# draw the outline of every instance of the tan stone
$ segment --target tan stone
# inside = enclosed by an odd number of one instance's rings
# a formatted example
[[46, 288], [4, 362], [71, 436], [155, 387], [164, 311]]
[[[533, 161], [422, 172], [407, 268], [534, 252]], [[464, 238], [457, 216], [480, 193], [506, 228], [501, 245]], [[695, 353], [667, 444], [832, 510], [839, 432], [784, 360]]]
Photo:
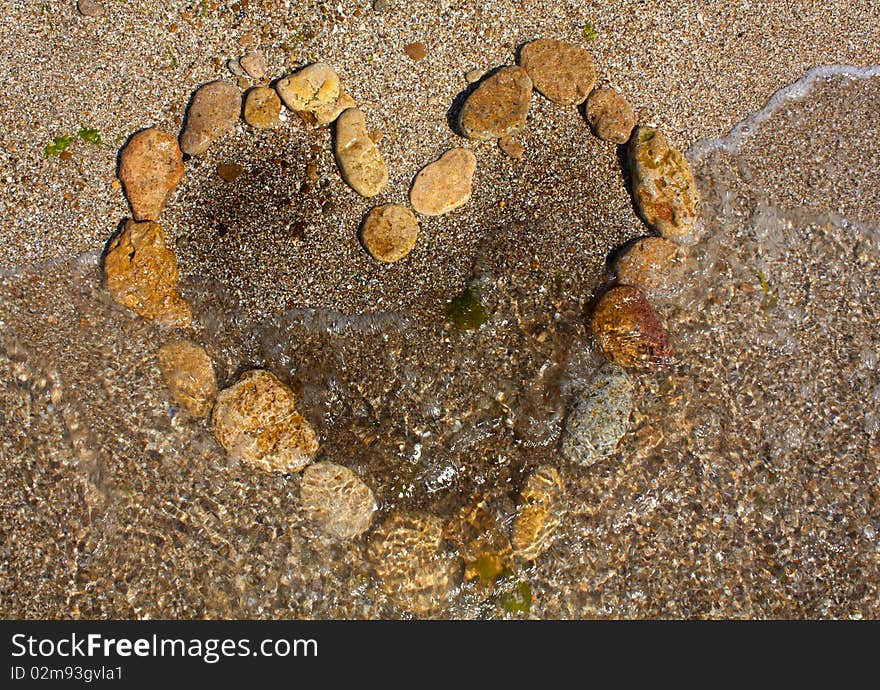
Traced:
[[265, 76], [267, 69], [266, 61], [262, 55], [254, 50], [239, 58], [239, 64], [246, 74], [253, 79], [261, 79]]
[[420, 42], [416, 42], [407, 45], [404, 47], [404, 51], [408, 57], [414, 61], [418, 61], [423, 59], [426, 57], [427, 53], [425, 44]]
[[464, 577], [465, 581], [477, 579], [482, 586], [491, 587], [504, 572], [513, 569], [513, 552], [510, 541], [496, 516], [489, 507], [483, 497], [476, 496], [471, 502], [463, 506], [456, 515], [447, 522], [446, 529], [449, 539], [456, 547], [459, 555], [465, 564]]
[[217, 140], [232, 130], [239, 119], [242, 105], [241, 92], [237, 86], [227, 81], [218, 80], [201, 86], [196, 90], [188, 107], [183, 131], [180, 137], [180, 147], [183, 152], [192, 155], [201, 155]]
[[134, 134], [121, 150], [118, 176], [130, 205], [133, 217], [137, 220], [157, 220], [173, 191], [181, 180], [184, 170], [182, 156], [176, 137], [154, 128], [150, 128]]
[[568, 504], [563, 483], [558, 471], [550, 466], [541, 466], [530, 475], [521, 491], [517, 511], [512, 530], [512, 542], [515, 554], [520, 560], [534, 560], [553, 544], [557, 530], [568, 511]]
[[471, 197], [473, 176], [476, 168], [476, 157], [470, 150], [463, 148], [455, 148], [446, 152], [437, 160], [427, 165], [416, 175], [410, 193], [410, 202], [415, 210], [422, 215], [435, 216], [447, 213], [465, 204]]
[[654, 231], [669, 239], [679, 241], [693, 239], [699, 202], [699, 194], [693, 174], [689, 164], [682, 153], [669, 145], [664, 135], [657, 129], [640, 125], [633, 134], [628, 144], [628, 156], [636, 208], [646, 224]]
[[158, 350], [157, 359], [162, 376], [176, 403], [185, 409], [194, 417], [205, 417], [209, 415], [218, 391], [214, 369], [211, 359], [203, 348], [191, 340], [178, 340], [164, 345]]
[[647, 369], [656, 369], [670, 363], [672, 356], [667, 334], [647, 299], [639, 289], [624, 284], [609, 289], [599, 300], [594, 308], [590, 323], [593, 336], [600, 351], [608, 360], [624, 368]]
[[539, 39], [526, 44], [522, 49], [520, 55], [520, 64], [527, 72], [537, 90], [554, 103], [565, 105], [577, 105], [583, 102], [594, 87], [596, 80], [596, 67], [592, 55], [585, 49], [554, 39]]
[[635, 125], [635, 115], [630, 105], [622, 95], [610, 87], [604, 87], [593, 90], [586, 102], [585, 114], [595, 135], [603, 140], [619, 144], [623, 144], [628, 141]]
[[512, 137], [504, 137], [498, 140], [499, 146], [500, 148], [506, 155], [515, 160], [519, 160], [523, 157], [525, 150], [522, 144]]
[[373, 208], [366, 218], [361, 233], [361, 239], [368, 252], [377, 260], [388, 263], [392, 263], [406, 256], [414, 247], [418, 238], [419, 225], [415, 216], [408, 208], [393, 204], [389, 204]]
[[297, 411], [293, 391], [267, 370], [251, 370], [244, 373], [236, 383], [218, 393], [212, 416], [212, 423], [214, 434], [229, 456], [264, 471], [285, 473], [302, 471], [312, 461], [318, 449], [317, 437], [312, 427]]
[[625, 247], [614, 260], [613, 269], [619, 283], [636, 287], [649, 296], [668, 296], [677, 293], [686, 281], [686, 265], [682, 248], [673, 242], [664, 238], [650, 236], [641, 238]]
[[468, 96], [461, 109], [458, 120], [461, 131], [468, 138], [480, 140], [496, 139], [514, 134], [525, 125], [532, 94], [532, 82], [525, 70], [517, 66], [506, 66], [487, 78]]
[[261, 129], [269, 129], [280, 125], [281, 102], [275, 90], [266, 86], [259, 86], [251, 89], [245, 95], [243, 118], [251, 126]]
[[366, 554], [372, 564], [382, 590], [400, 606], [415, 613], [430, 613], [442, 605], [455, 585], [460, 568], [459, 562], [443, 552], [443, 524], [439, 518], [421, 513], [392, 513], [373, 534]]
[[321, 107], [311, 112], [302, 111], [297, 114], [308, 124], [315, 126], [321, 126], [329, 124], [337, 120], [340, 114], [346, 110], [356, 106], [354, 99], [341, 88], [339, 96], [336, 101], [331, 104]]
[[181, 297], [177, 286], [178, 274], [177, 261], [174, 252], [167, 246], [164, 232], [160, 225], [153, 221], [139, 222], [128, 219], [121, 230], [110, 243], [103, 261], [105, 284], [115, 300], [145, 318], [171, 326], [188, 326], [192, 319], [191, 306]]
[[366, 127], [366, 121], [363, 112], [355, 108], [350, 108], [343, 112], [336, 121], [336, 133], [334, 145], [335, 157], [343, 179], [358, 193], [365, 197], [370, 197], [382, 192], [388, 181], [388, 171], [379, 149], [370, 137]]
[[287, 107], [297, 113], [308, 112], [314, 112], [332, 105], [336, 102], [340, 95], [340, 82], [337, 74], [330, 66], [324, 63], [314, 63], [303, 68], [292, 75], [279, 80], [275, 87], [279, 95]]
[[358, 536], [368, 529], [377, 506], [373, 492], [352, 470], [331, 462], [323, 461], [311, 465], [305, 469], [300, 487], [300, 499], [303, 509], [312, 521], [316, 523], [322, 531], [339, 539], [348, 539]]

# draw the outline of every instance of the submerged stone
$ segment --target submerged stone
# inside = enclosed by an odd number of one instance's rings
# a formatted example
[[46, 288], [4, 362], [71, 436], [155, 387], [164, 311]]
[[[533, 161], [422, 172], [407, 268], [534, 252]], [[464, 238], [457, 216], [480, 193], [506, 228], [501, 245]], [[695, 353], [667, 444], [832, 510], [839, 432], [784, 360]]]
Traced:
[[521, 491], [512, 531], [512, 543], [516, 556], [521, 560], [534, 560], [552, 545], [558, 528], [568, 511], [568, 504], [562, 479], [555, 468], [546, 465], [538, 468], [530, 475]]
[[664, 366], [672, 360], [672, 354], [667, 334], [647, 299], [639, 289], [624, 284], [609, 289], [599, 300], [594, 308], [590, 323], [593, 336], [599, 349], [608, 360], [625, 368], [654, 369]]

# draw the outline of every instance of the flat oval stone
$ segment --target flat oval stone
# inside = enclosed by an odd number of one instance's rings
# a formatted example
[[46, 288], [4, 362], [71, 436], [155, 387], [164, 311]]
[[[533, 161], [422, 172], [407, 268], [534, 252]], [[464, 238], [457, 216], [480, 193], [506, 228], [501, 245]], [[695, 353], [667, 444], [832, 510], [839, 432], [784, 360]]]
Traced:
[[300, 487], [300, 501], [305, 512], [324, 532], [339, 539], [348, 539], [358, 536], [368, 529], [377, 506], [372, 490], [351, 470], [333, 462], [323, 461], [310, 465], [305, 469]]
[[577, 105], [583, 102], [594, 88], [597, 73], [594, 60], [590, 52], [580, 47], [555, 39], [539, 39], [526, 44], [520, 52], [520, 64], [527, 72], [537, 90], [554, 103], [565, 105]]
[[311, 425], [296, 411], [294, 393], [269, 371], [257, 369], [244, 373], [236, 383], [218, 393], [212, 416], [212, 425], [215, 436], [231, 458], [265, 471], [286, 473], [301, 471], [312, 461], [318, 449], [317, 437]]
[[104, 257], [103, 266], [105, 285], [115, 300], [145, 318], [170, 326], [189, 326], [193, 318], [190, 306], [180, 294], [177, 285], [178, 271], [176, 255], [167, 245], [164, 230], [157, 222], [127, 220], [118, 234], [113, 238]]
[[526, 561], [534, 560], [552, 545], [558, 528], [568, 511], [568, 504], [562, 479], [555, 468], [545, 465], [538, 468], [529, 477], [520, 493], [517, 510], [512, 529], [512, 543], [516, 558]]
[[468, 138], [480, 140], [496, 139], [514, 134], [525, 125], [532, 94], [532, 82], [525, 69], [518, 66], [506, 66], [484, 80], [466, 99], [460, 111], [458, 120], [461, 131]]
[[686, 281], [686, 265], [682, 247], [662, 237], [646, 236], [639, 239], [627, 246], [614, 260], [613, 270], [619, 283], [636, 287], [649, 296], [668, 296], [679, 292]]
[[585, 114], [594, 134], [601, 139], [622, 145], [628, 141], [635, 125], [635, 115], [630, 105], [622, 95], [612, 88], [603, 86], [592, 91], [586, 102]]
[[562, 455], [568, 461], [587, 468], [612, 453], [627, 430], [633, 405], [634, 383], [629, 374], [621, 368], [606, 361], [597, 371], [588, 385], [577, 399], [566, 421], [562, 442]]
[[350, 108], [354, 108], [356, 104], [354, 100], [344, 89], [340, 89], [339, 97], [333, 103], [320, 107], [313, 111], [302, 111], [297, 114], [308, 124], [315, 126], [321, 126], [329, 124], [335, 121], [341, 113]]
[[281, 102], [275, 90], [265, 86], [259, 86], [251, 89], [246, 93], [244, 102], [243, 117], [248, 124], [259, 129], [268, 129], [276, 127], [280, 122], [279, 117], [281, 110]]
[[408, 208], [393, 204], [389, 204], [372, 209], [365, 220], [361, 233], [362, 242], [370, 254], [376, 259], [383, 262], [392, 263], [406, 256], [414, 247], [418, 238], [419, 225], [415, 216]]
[[337, 163], [343, 178], [356, 192], [365, 197], [370, 197], [382, 192], [388, 181], [388, 172], [380, 151], [368, 134], [364, 113], [357, 108], [350, 108], [342, 113], [336, 121], [335, 154]]
[[265, 76], [267, 69], [266, 61], [262, 55], [256, 51], [252, 51], [241, 57], [238, 61], [241, 67], [247, 75], [253, 79], [261, 79]]
[[608, 360], [625, 368], [656, 369], [670, 363], [672, 356], [667, 334], [647, 299], [641, 291], [632, 286], [620, 285], [609, 289], [596, 304], [590, 322], [592, 332], [598, 348]]
[[428, 613], [437, 609], [447, 598], [454, 585], [460, 569], [459, 562], [444, 553], [442, 547], [444, 533], [442, 521], [438, 518], [424, 513], [391, 513], [373, 534], [367, 550], [367, 557], [372, 563], [382, 589], [391, 599], [404, 608], [415, 613]]
[[664, 135], [657, 129], [640, 125], [633, 134], [628, 145], [628, 156], [636, 208], [647, 225], [653, 230], [668, 239], [677, 240], [692, 239], [699, 201], [699, 194], [691, 168], [683, 154], [669, 145]]
[[180, 136], [180, 149], [185, 153], [191, 155], [201, 155], [217, 140], [232, 130], [239, 118], [242, 106], [241, 92], [238, 87], [227, 81], [220, 80], [205, 84], [196, 90], [188, 107], [183, 131]]
[[161, 374], [176, 403], [185, 409], [194, 417], [206, 417], [211, 411], [218, 389], [212, 361], [204, 348], [191, 340], [179, 340], [163, 345], [158, 351], [157, 360]]
[[130, 205], [135, 220], [157, 220], [173, 191], [181, 180], [184, 170], [182, 156], [176, 137], [154, 128], [149, 128], [133, 135], [121, 150], [118, 176]]
[[328, 65], [324, 63], [314, 63], [303, 68], [292, 75], [277, 81], [276, 88], [279, 95], [287, 107], [297, 113], [306, 112], [313, 112], [334, 104], [340, 96], [340, 83], [337, 73]]
[[410, 193], [410, 202], [415, 210], [422, 215], [431, 216], [443, 215], [465, 204], [471, 198], [473, 177], [476, 167], [476, 158], [471, 150], [463, 148], [455, 148], [446, 152], [437, 160], [427, 165], [416, 175]]

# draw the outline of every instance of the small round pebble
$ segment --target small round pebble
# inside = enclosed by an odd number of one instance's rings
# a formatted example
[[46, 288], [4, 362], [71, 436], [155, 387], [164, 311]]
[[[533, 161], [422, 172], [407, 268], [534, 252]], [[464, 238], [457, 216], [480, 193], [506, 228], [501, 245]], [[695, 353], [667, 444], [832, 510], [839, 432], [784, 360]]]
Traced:
[[568, 461], [587, 468], [612, 453], [627, 430], [633, 405], [634, 384], [630, 375], [623, 369], [606, 361], [596, 372], [589, 383], [576, 400], [566, 421], [562, 443], [562, 455]]
[[563, 483], [558, 471], [554, 467], [545, 465], [538, 468], [530, 475], [520, 493], [517, 510], [512, 529], [512, 543], [516, 557], [524, 561], [534, 560], [550, 547], [555, 539], [557, 530], [568, 511], [568, 504]]
[[498, 140], [499, 147], [506, 155], [515, 160], [520, 160], [524, 156], [525, 150], [522, 144], [512, 137], [504, 137]]
[[339, 539], [348, 539], [358, 536], [368, 529], [377, 506], [373, 492], [352, 470], [326, 460], [311, 465], [304, 471], [300, 489], [300, 501], [305, 512], [324, 532]]
[[266, 61], [260, 53], [253, 51], [241, 57], [238, 61], [241, 67], [247, 75], [253, 79], [261, 79], [265, 76], [267, 69]]
[[226, 182], [229, 183], [235, 182], [243, 173], [244, 169], [242, 165], [235, 163], [218, 164], [216, 171], [218, 176]]
[[687, 269], [682, 247], [671, 241], [661, 237], [647, 236], [638, 239], [625, 247], [615, 259], [612, 267], [618, 283], [636, 287], [649, 296], [669, 296], [677, 293], [685, 285]]
[[162, 345], [157, 354], [157, 361], [162, 376], [172, 395], [173, 399], [191, 415], [198, 418], [205, 417], [210, 414], [218, 389], [212, 361], [204, 348], [191, 340], [179, 340]]
[[624, 144], [628, 141], [635, 126], [635, 115], [631, 107], [624, 97], [611, 87], [603, 87], [593, 90], [587, 100], [585, 111], [587, 119], [595, 135], [603, 140], [619, 144]]
[[425, 58], [427, 54], [425, 44], [420, 42], [415, 42], [405, 46], [403, 50], [410, 59], [414, 61], [419, 61]]
[[482, 77], [485, 71], [478, 69], [474, 69], [469, 71], [465, 74], [465, 78], [468, 83], [477, 83]]
[[241, 111], [241, 92], [238, 87], [227, 81], [214, 81], [200, 87], [195, 91], [187, 110], [184, 128], [180, 136], [180, 148], [183, 153], [194, 155], [202, 154], [217, 140], [233, 129], [239, 119]]
[[86, 17], [95, 18], [104, 16], [106, 13], [106, 8], [100, 3], [95, 0], [77, 0], [77, 10], [79, 14]]
[[417, 240], [419, 228], [418, 221], [412, 211], [402, 205], [388, 204], [372, 209], [365, 220], [361, 233], [361, 238], [364, 245], [373, 258], [386, 263], [392, 263], [406, 256], [415, 246]]
[[266, 86], [258, 86], [249, 90], [245, 97], [243, 115], [245, 121], [250, 125], [259, 129], [269, 129], [277, 126], [280, 122], [279, 118], [282, 107], [280, 99], [274, 89]]

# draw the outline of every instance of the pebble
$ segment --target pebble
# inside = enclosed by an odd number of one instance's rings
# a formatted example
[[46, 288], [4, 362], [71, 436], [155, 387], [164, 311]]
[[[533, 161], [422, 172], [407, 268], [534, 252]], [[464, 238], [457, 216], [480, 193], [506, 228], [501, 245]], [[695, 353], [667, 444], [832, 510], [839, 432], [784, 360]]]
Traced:
[[115, 300], [146, 319], [156, 321], [168, 326], [187, 327], [192, 321], [191, 308], [180, 294], [177, 286], [178, 272], [176, 255], [167, 245], [164, 230], [157, 222], [127, 220], [120, 231], [109, 244], [103, 263], [105, 285]]
[[412, 612], [422, 614], [434, 611], [443, 603], [455, 585], [460, 566], [458, 562], [443, 552], [443, 523], [438, 517], [422, 513], [391, 513], [372, 535], [367, 551], [367, 555], [372, 564], [382, 590], [400, 606]]
[[341, 113], [350, 108], [354, 108], [356, 104], [354, 100], [344, 89], [340, 89], [339, 97], [331, 105], [323, 106], [312, 112], [300, 112], [299, 115], [306, 123], [315, 126], [321, 126], [329, 124], [337, 120]]
[[625, 285], [619, 285], [610, 289], [600, 298], [593, 311], [590, 322], [592, 334], [601, 353], [610, 361], [625, 368], [646, 369], [657, 369], [669, 363], [672, 357], [667, 334], [646, 297], [638, 288]]
[[485, 71], [478, 69], [474, 69], [469, 71], [465, 74], [465, 78], [468, 83], [477, 83], [482, 77]]
[[379, 149], [369, 136], [363, 112], [355, 108], [350, 108], [343, 112], [337, 120], [334, 152], [338, 166], [343, 178], [356, 192], [365, 197], [370, 197], [382, 192], [388, 181], [388, 171]]
[[244, 70], [240, 63], [239, 59], [233, 58], [227, 61], [227, 67], [234, 76], [238, 78], [246, 78], [247, 74]]
[[687, 265], [681, 247], [675, 243], [662, 237], [645, 236], [626, 246], [615, 259], [612, 267], [618, 283], [636, 287], [648, 296], [656, 296], [663, 297], [675, 294], [682, 288], [687, 279], [686, 272]]
[[251, 51], [237, 60], [240, 66], [248, 76], [254, 79], [261, 79], [266, 75], [267, 69], [266, 61], [262, 55], [255, 51]]
[[631, 137], [628, 147], [628, 156], [633, 188], [633, 194], [636, 207], [645, 222], [653, 230], [670, 240], [687, 240], [692, 239], [699, 201], [699, 194], [690, 165], [681, 152], [669, 145], [664, 135], [657, 129], [640, 125]]
[[157, 220], [173, 191], [181, 180], [184, 170], [182, 156], [176, 137], [154, 128], [149, 128], [133, 135], [125, 145], [120, 154], [118, 176], [130, 205], [133, 217], [137, 220]]
[[287, 107], [298, 114], [305, 113], [312, 113], [335, 104], [340, 95], [340, 83], [337, 73], [328, 65], [324, 63], [314, 63], [303, 68], [292, 75], [284, 78], [277, 82], [276, 89], [279, 95]]
[[534, 560], [550, 547], [555, 539], [557, 530], [568, 511], [568, 504], [563, 483], [558, 471], [553, 467], [544, 465], [537, 468], [527, 479], [519, 497], [517, 512], [512, 528], [512, 545], [517, 558], [524, 561]]
[[281, 102], [275, 90], [266, 86], [258, 86], [248, 90], [245, 96], [243, 115], [245, 121], [253, 127], [261, 129], [269, 129], [280, 125]]
[[311, 425], [296, 411], [294, 393], [269, 371], [257, 369], [245, 372], [236, 383], [218, 393], [212, 416], [212, 425], [215, 436], [230, 457], [262, 470], [285, 473], [302, 471], [312, 461], [318, 449], [317, 437]]
[[368, 529], [377, 506], [373, 492], [353, 471], [343, 466], [327, 461], [323, 461], [311, 465], [305, 469], [300, 487], [300, 500], [304, 510], [311, 520], [315, 522], [322, 531], [339, 539], [348, 539], [358, 536]]
[[577, 105], [583, 102], [594, 88], [597, 74], [596, 65], [590, 52], [580, 47], [555, 39], [539, 39], [526, 44], [520, 52], [520, 64], [527, 72], [537, 90], [552, 102], [563, 105]]
[[594, 89], [587, 99], [585, 113], [588, 121], [595, 135], [603, 140], [619, 144], [625, 144], [629, 139], [636, 122], [634, 113], [631, 107], [624, 97], [614, 89], [609, 87]]
[[185, 154], [196, 155], [204, 153], [213, 143], [231, 130], [238, 121], [241, 111], [241, 93], [238, 87], [227, 81], [218, 80], [201, 86], [196, 90], [188, 107], [183, 131], [180, 137], [180, 148]]
[[415, 42], [405, 46], [403, 49], [407, 56], [414, 61], [419, 61], [425, 58], [427, 53], [425, 44], [420, 42]]
[[459, 125], [462, 132], [468, 138], [480, 140], [496, 139], [516, 133], [525, 125], [532, 94], [532, 82], [527, 73], [521, 66], [506, 66], [484, 80], [466, 99], [459, 114]]
[[163, 378], [175, 402], [195, 418], [201, 418], [209, 415], [218, 391], [215, 373], [211, 359], [201, 346], [190, 340], [180, 340], [164, 344], [159, 350], [157, 356], [158, 365]]
[[516, 160], [520, 160], [524, 156], [525, 150], [522, 144], [512, 137], [502, 137], [498, 142], [500, 149], [508, 156]]
[[482, 497], [475, 497], [471, 502], [460, 509], [457, 515], [447, 522], [446, 531], [449, 539], [456, 547], [459, 555], [465, 563], [464, 579], [468, 581], [477, 579], [481, 585], [492, 586], [505, 571], [513, 568], [513, 550], [509, 539], [494, 513]]
[[229, 183], [235, 182], [243, 173], [244, 169], [242, 165], [235, 163], [218, 164], [216, 171], [218, 176], [226, 182]]
[[632, 409], [634, 385], [633, 380], [625, 370], [609, 362], [604, 362], [594, 375], [589, 384], [577, 399], [566, 421], [562, 442], [562, 455], [568, 461], [588, 468], [612, 453], [627, 430]]
[[436, 216], [445, 214], [465, 204], [471, 198], [473, 177], [476, 167], [476, 158], [471, 150], [463, 148], [455, 148], [447, 151], [437, 160], [429, 164], [416, 174], [409, 196], [411, 205], [418, 213], [428, 216]]
[[378, 12], [382, 12], [389, 8], [390, 4], [389, 0], [373, 0], [372, 6], [374, 11]]
[[415, 246], [418, 237], [419, 225], [415, 215], [406, 207], [393, 204], [389, 204], [373, 208], [366, 218], [361, 233], [361, 239], [366, 249], [376, 260], [388, 263], [392, 263], [406, 256]]
[[100, 3], [95, 0], [78, 0], [76, 7], [80, 15], [87, 17], [94, 18], [103, 16], [107, 13], [105, 7]]

